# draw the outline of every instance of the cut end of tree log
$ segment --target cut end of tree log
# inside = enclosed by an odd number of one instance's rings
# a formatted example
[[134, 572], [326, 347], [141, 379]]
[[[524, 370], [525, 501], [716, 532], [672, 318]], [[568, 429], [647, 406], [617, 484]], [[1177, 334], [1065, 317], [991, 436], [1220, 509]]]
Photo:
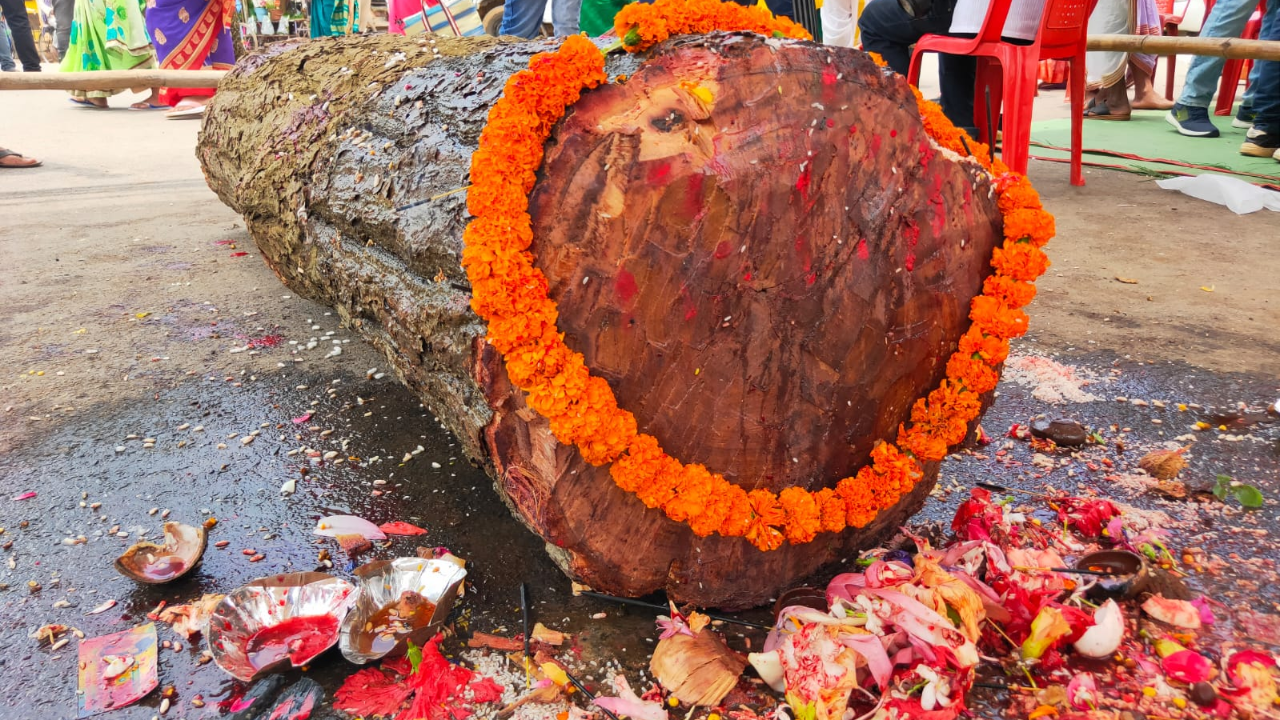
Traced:
[[[910, 88], [854, 51], [736, 33], [670, 40], [642, 58], [609, 58], [607, 71], [630, 79], [586, 92], [554, 131], [530, 202], [536, 263], [548, 277], [566, 341], [673, 457], [707, 467], [747, 489], [826, 488], [859, 469], [878, 440], [892, 440], [914, 402], [941, 381], [1002, 231], [988, 175], [975, 164], [938, 149], [925, 134]], [[504, 80], [548, 44], [384, 38], [318, 41], [253, 59], [228, 77], [207, 113], [199, 151], [212, 187], [245, 217], [268, 262], [289, 287], [335, 307], [391, 360], [404, 380], [492, 473], [501, 496], [572, 577], [603, 591], [634, 596], [662, 590], [677, 601], [732, 608], [754, 605], [879, 541], [922, 506], [938, 469], [868, 526], [762, 554], [742, 538], [701, 537], [615, 486], [607, 468], [587, 465], [575, 449], [561, 445], [508, 381], [499, 354], [484, 341], [484, 325], [469, 311], [466, 279], [459, 267], [465, 193], [469, 156]]]

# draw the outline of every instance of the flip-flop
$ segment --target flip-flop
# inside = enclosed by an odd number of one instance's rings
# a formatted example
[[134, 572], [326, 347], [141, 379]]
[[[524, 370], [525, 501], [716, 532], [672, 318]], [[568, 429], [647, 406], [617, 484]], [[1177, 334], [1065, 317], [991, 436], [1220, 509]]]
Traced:
[[130, 105], [128, 109], [131, 110], [141, 111], [160, 110], [166, 110], [170, 109], [170, 106], [166, 104], [154, 104], [142, 102], [138, 102]]
[[197, 106], [183, 109], [173, 109], [165, 114], [166, 119], [192, 119], [201, 117], [206, 109], [204, 105]]
[[37, 160], [28, 164], [18, 165], [4, 164], [3, 159], [10, 157], [16, 157], [26, 159], [22, 154], [2, 148], [0, 148], [0, 168], [9, 169], [23, 169], [39, 167], [42, 165], [42, 162]]
[[1129, 121], [1131, 118], [1131, 114], [1113, 114], [1105, 103], [1100, 103], [1093, 99], [1085, 109], [1084, 114], [1084, 119], [1092, 119], [1114, 121]]
[[104, 105], [101, 106], [85, 100], [78, 99], [73, 97], [74, 98], [68, 98], [69, 101], [78, 106], [96, 110], [109, 110], [110, 108]]

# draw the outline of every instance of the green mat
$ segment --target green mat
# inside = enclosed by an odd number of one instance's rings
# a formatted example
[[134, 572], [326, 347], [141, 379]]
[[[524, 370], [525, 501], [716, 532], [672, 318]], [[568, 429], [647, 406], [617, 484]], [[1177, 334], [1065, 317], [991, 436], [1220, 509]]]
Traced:
[[[1136, 171], [1149, 173], [1198, 174], [1209, 172], [1236, 173], [1243, 179], [1251, 182], [1280, 186], [1280, 162], [1270, 158], [1256, 158], [1238, 154], [1246, 131], [1231, 127], [1231, 117], [1210, 116], [1221, 132], [1219, 138], [1193, 138], [1180, 135], [1165, 119], [1164, 111], [1134, 111], [1130, 121], [1085, 120], [1083, 127], [1084, 162], [1119, 166]], [[1032, 122], [1030, 155], [1046, 158], [1069, 158], [1071, 120], [1066, 118]], [[1194, 168], [1161, 161], [1171, 161], [1207, 167]], [[1109, 151], [1139, 158], [1117, 156], [1098, 151]]]

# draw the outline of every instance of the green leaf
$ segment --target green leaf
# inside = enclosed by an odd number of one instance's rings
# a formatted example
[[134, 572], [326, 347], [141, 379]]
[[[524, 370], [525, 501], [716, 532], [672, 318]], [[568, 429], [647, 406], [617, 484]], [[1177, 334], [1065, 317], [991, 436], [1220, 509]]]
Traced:
[[1225, 501], [1227, 496], [1231, 489], [1230, 485], [1232, 478], [1226, 475], [1216, 475], [1216, 484], [1213, 490], [1213, 494], [1220, 500]]
[[423, 659], [421, 647], [417, 646], [411, 640], [407, 642], [407, 650], [406, 654], [410, 661], [412, 670], [410, 674], [416, 674], [421, 664]]
[[1232, 489], [1236, 498], [1245, 508], [1254, 509], [1262, 507], [1264, 502], [1264, 497], [1258, 488], [1252, 485], [1242, 484]]

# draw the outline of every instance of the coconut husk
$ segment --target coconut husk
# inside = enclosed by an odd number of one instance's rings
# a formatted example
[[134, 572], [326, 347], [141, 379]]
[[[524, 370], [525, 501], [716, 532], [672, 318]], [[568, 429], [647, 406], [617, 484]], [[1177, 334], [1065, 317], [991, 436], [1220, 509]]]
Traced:
[[1176, 450], [1158, 450], [1147, 453], [1139, 462], [1139, 467], [1150, 475], [1160, 480], [1173, 480], [1186, 465], [1186, 461], [1182, 456], [1186, 448]]
[[682, 633], [660, 640], [651, 658], [650, 671], [661, 684], [684, 704], [693, 706], [714, 707], [735, 687], [746, 665], [746, 659], [729, 648], [719, 634], [705, 628], [691, 636]]

